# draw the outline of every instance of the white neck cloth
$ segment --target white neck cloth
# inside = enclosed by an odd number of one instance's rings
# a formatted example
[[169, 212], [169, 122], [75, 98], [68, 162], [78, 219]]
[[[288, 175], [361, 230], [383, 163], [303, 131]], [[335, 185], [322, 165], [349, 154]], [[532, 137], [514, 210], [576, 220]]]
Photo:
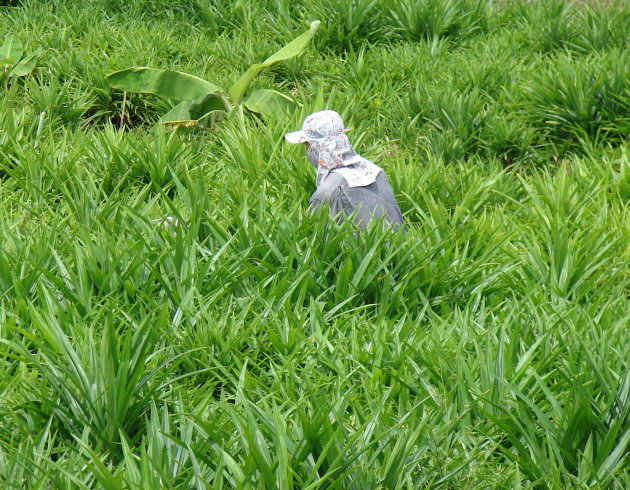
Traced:
[[317, 169], [316, 185], [319, 187], [333, 171], [344, 177], [350, 187], [360, 187], [367, 186], [375, 182], [382, 169], [370, 161], [357, 154], [351, 146], [346, 135], [340, 132], [317, 140], [309, 141], [310, 145], [306, 152], [309, 160]]

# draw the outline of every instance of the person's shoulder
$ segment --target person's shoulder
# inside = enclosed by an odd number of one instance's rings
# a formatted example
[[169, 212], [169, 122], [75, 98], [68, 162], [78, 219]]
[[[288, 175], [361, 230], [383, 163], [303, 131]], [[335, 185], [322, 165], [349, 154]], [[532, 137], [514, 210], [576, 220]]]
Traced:
[[390, 181], [384, 169], [381, 168], [379, 173], [376, 178], [377, 181], [386, 182]]
[[319, 186], [315, 191], [314, 195], [325, 196], [330, 196], [335, 192], [348, 186], [348, 185], [344, 177], [337, 173], [333, 171], [327, 177]]
[[327, 177], [320, 187], [324, 186], [329, 187], [343, 187], [348, 185], [346, 179], [340, 174], [334, 171], [332, 171]]

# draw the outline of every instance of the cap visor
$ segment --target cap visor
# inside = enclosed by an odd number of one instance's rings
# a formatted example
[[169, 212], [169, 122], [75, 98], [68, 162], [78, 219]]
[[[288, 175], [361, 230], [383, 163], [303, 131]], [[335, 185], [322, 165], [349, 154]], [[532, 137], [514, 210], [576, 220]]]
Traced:
[[306, 140], [302, 131], [296, 131], [294, 132], [288, 133], [285, 135], [285, 139], [290, 143], [296, 144], [305, 142]]

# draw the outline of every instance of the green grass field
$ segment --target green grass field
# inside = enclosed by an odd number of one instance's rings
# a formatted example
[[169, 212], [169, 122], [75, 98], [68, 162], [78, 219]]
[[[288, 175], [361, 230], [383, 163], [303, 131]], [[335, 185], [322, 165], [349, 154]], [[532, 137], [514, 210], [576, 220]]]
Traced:
[[[15, 0], [0, 2], [0, 40], [13, 33], [37, 62], [32, 72], [18, 77], [0, 69], [0, 488], [35, 489], [337, 488], [341, 489], [496, 488], [630, 488], [630, 5], [626, 2], [419, 0], [85, 0]], [[300, 128], [304, 116], [326, 107], [342, 113], [356, 151], [385, 168], [405, 216], [406, 233], [338, 226], [322, 213], [309, 216], [308, 203], [315, 177], [302, 148], [284, 143], [284, 133]], [[260, 73], [251, 89], [272, 88], [295, 98], [300, 108], [282, 118], [262, 118], [240, 110], [207, 131], [167, 130], [157, 121], [175, 102], [152, 95], [123, 93], [107, 86], [105, 75], [130, 66], [176, 69], [228, 86], [251, 64], [262, 61], [317, 20], [322, 26], [303, 54]], [[158, 223], [167, 216], [177, 217], [180, 224], [165, 231]]]

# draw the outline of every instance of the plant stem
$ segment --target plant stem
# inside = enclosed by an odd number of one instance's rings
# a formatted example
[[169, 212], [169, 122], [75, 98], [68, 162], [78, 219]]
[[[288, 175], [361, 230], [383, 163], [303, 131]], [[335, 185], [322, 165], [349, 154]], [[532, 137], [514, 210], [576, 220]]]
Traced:
[[126, 108], [127, 92], [128, 91], [124, 91], [123, 94], [123, 99], [121, 115], [120, 124], [119, 129], [122, 130], [124, 125], [124, 121]]

